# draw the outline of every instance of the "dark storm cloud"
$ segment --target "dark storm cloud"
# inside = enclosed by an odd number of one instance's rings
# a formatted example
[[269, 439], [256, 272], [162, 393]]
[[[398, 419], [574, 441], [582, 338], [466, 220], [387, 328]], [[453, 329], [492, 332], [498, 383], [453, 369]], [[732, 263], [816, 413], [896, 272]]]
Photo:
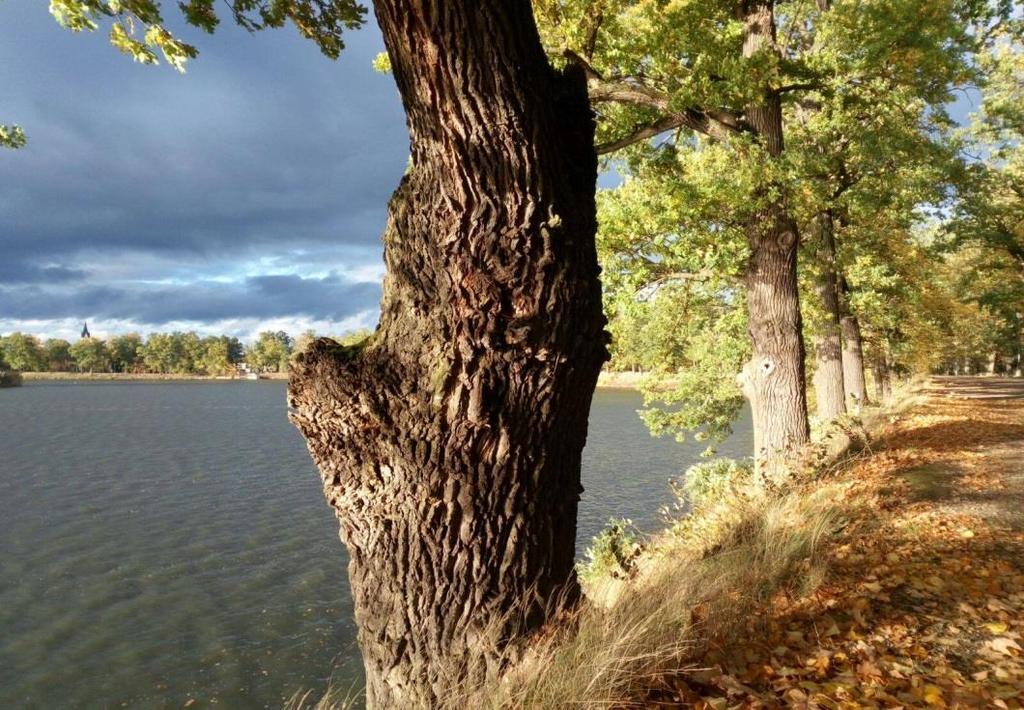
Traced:
[[[381, 49], [375, 26], [349, 34], [342, 60], [332, 63], [291, 29], [250, 35], [226, 24], [212, 37], [190, 33], [201, 52], [183, 77], [166, 67], [139, 67], [110, 47], [103, 35], [74, 35], [58, 28], [38, 0], [11, 0], [0, 4], [0, 122], [21, 122], [31, 142], [25, 150], [0, 153], [0, 288], [0, 318], [70, 318], [90, 302], [109, 312], [145, 311], [153, 318], [271, 317], [282, 313], [313, 312], [315, 299], [327, 303], [346, 287], [336, 280], [304, 279], [269, 283], [282, 290], [273, 299], [261, 298], [270, 286], [252, 278], [238, 284], [233, 296], [209, 283], [215, 277], [253, 276], [251, 264], [272, 263], [274, 272], [348, 271], [378, 264], [385, 205], [406, 164], [409, 145], [393, 80], [370, 69], [371, 58]], [[185, 288], [162, 304], [116, 303], [120, 297], [137, 300], [161, 295], [142, 281], [183, 278], [183, 270], [191, 274], [197, 297], [188, 298]], [[114, 267], [119, 274], [116, 286], [100, 278]], [[276, 299], [298, 299], [290, 311]], [[204, 310], [200, 297], [220, 299]]]
[[81, 280], [87, 275], [83, 270], [69, 268], [62, 266], [40, 266], [12, 258], [8, 255], [0, 264], [0, 284], [62, 283]]
[[126, 287], [104, 286], [88, 286], [74, 290], [41, 288], [37, 286], [9, 287], [0, 288], [4, 317], [12, 319], [53, 319], [69, 317], [132, 321], [137, 323], [156, 324], [177, 321], [211, 322], [235, 318], [269, 318], [295, 316], [324, 320], [339, 321], [374, 308], [380, 299], [380, 288], [378, 284], [349, 282], [335, 275], [319, 279], [306, 279], [296, 276], [268, 276], [251, 278], [239, 283], [200, 282], [178, 285], [146, 285]]

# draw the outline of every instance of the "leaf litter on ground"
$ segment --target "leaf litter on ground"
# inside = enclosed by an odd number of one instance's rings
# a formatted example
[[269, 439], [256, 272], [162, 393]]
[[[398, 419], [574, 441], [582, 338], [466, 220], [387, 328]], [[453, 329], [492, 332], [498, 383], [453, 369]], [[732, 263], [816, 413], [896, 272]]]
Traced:
[[[856, 482], [848, 491], [850, 522], [828, 546], [828, 575], [816, 591], [801, 599], [777, 597], [766, 614], [750, 621], [747, 635], [712, 642], [697, 668], [665, 679], [646, 701], [651, 707], [740, 708], [1024, 708], [1024, 506], [1010, 479], [1024, 459], [1024, 401], [933, 399], [889, 423], [871, 452], [841, 474]], [[1017, 448], [1020, 458], [1005, 455], [1006, 447]], [[921, 489], [922, 480], [939, 491]]]

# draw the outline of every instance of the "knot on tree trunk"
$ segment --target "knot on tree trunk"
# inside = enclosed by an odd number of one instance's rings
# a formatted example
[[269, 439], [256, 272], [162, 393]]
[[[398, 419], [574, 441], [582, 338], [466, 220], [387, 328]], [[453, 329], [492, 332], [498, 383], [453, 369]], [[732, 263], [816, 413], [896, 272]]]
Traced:
[[[349, 503], [369, 498], [377, 487], [372, 483], [385, 483], [389, 473], [376, 464], [374, 456], [364, 456], [375, 450], [375, 443], [389, 423], [387, 376], [370, 350], [372, 337], [357, 345], [348, 347], [328, 338], [318, 339], [294, 360], [290, 370], [288, 392], [289, 419], [300, 429], [315, 462], [319, 466], [328, 502], [340, 512]], [[375, 462], [367, 468], [365, 462]]]

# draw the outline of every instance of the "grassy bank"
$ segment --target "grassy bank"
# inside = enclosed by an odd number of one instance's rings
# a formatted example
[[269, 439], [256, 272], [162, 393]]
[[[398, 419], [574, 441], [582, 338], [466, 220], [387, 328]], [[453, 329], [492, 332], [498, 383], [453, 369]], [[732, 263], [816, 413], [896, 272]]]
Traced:
[[[579, 573], [588, 599], [570, 619], [562, 619], [533, 640], [523, 657], [504, 678], [480, 688], [452, 687], [444, 708], [689, 707], [714, 708], [739, 707], [731, 693], [745, 687], [743, 678], [728, 670], [734, 660], [745, 667], [752, 640], [771, 639], [779, 630], [778, 620], [814, 597], [828, 584], [835, 548], [844, 540], [854, 540], [876, 516], [877, 492], [861, 484], [861, 470], [872, 457], [870, 445], [838, 451], [827, 441], [804, 469], [780, 489], [768, 490], [756, 483], [747, 464], [714, 460], [691, 468], [675, 490], [677, 506], [666, 514], [666, 529], [646, 540], [633, 532], [624, 520], [595, 540]], [[888, 407], [871, 409], [863, 416], [875, 433], [883, 431], [920, 397], [909, 387]], [[315, 708], [341, 708], [348, 704], [322, 701]]]
[[641, 707], [683, 701], [673, 681], [687, 668], [699, 666], [710, 650], [743, 641], [751, 621], [776, 601], [794, 598], [810, 593], [824, 577], [822, 545], [840, 525], [840, 505], [848, 488], [842, 483], [831, 483], [814, 491], [794, 490], [770, 498], [745, 487], [736, 489], [737, 499], [726, 504], [714, 504], [698, 512], [699, 524], [674, 526], [631, 559], [626, 558], [588, 570], [586, 586], [591, 603], [582, 609], [572, 623], [533, 646], [527, 660], [500, 683], [473, 696], [455, 694], [453, 708], [468, 702], [477, 707], [507, 708], [624, 707]]
[[648, 376], [647, 373], [631, 372], [622, 372], [602, 371], [599, 376], [597, 387], [601, 388], [616, 389], [638, 389], [644, 379]]
[[[683, 706], [713, 708], [737, 706], [729, 696], [744, 681], [724, 671], [723, 659], [743, 660], [752, 638], [770, 638], [773, 621], [813, 596], [829, 577], [829, 551], [839, 538], [854, 535], [861, 522], [872, 518], [873, 493], [859, 484], [859, 467], [869, 455], [870, 447], [838, 449], [827, 440], [805, 468], [779, 490], [767, 490], [755, 481], [748, 466], [738, 462], [712, 461], [692, 467], [675, 490], [678, 505], [666, 515], [667, 529], [651, 539], [640, 539], [624, 524], [614, 525], [593, 543], [580, 575], [589, 601], [573, 619], [534, 642], [525, 661], [498, 683], [473, 692], [454, 691], [449, 707], [530, 708]], [[872, 432], [880, 432], [920, 397], [909, 387], [889, 406], [864, 413]]]

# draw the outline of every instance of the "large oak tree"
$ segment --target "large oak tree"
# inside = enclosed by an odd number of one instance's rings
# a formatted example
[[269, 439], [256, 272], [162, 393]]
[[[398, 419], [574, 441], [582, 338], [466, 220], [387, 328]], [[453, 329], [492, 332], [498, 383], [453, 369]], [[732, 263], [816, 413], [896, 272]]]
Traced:
[[805, 356], [797, 274], [798, 227], [791, 210], [790, 187], [785, 179], [783, 101], [797, 87], [789, 84], [777, 35], [776, 4], [773, 0], [719, 0], [707, 3], [634, 2], [627, 0], [608, 0], [591, 9], [590, 3], [567, 0], [539, 0], [549, 44], [563, 47], [569, 61], [587, 69], [591, 98], [604, 120], [600, 151], [610, 153], [637, 146], [646, 147], [651, 139], [673, 131], [675, 137], [662, 143], [669, 151], [709, 142], [732, 154], [739, 173], [751, 178], [744, 187], [743, 206], [718, 216], [710, 231], [720, 238], [731, 231], [742, 233], [747, 249], [740, 279], [745, 295], [751, 352], [740, 379], [753, 413], [756, 461], [767, 471], [779, 469], [785, 454], [803, 446], [809, 440], [804, 363]]
[[290, 405], [323, 474], [326, 496], [336, 509], [351, 557], [350, 575], [372, 703], [396, 707], [431, 703], [445, 688], [448, 673], [475, 680], [501, 671], [503, 646], [540, 625], [550, 613], [577, 596], [573, 565], [580, 467], [591, 397], [605, 352], [596, 252], [594, 190], [597, 170], [592, 122], [582, 73], [558, 73], [546, 62], [527, 2], [381, 2], [375, 6], [409, 122], [412, 165], [392, 201], [385, 237], [386, 275], [379, 330], [363, 347], [343, 348], [322, 340], [306, 351], [291, 376]]
[[[407, 117], [412, 162], [392, 200], [384, 239], [387, 268], [379, 329], [368, 341], [354, 348], [321, 339], [306, 349], [293, 370], [289, 388], [290, 416], [306, 437], [350, 553], [350, 577], [366, 670], [369, 705], [392, 707], [431, 706], [452, 685], [499, 675], [523, 638], [579, 595], [573, 567], [581, 461], [592, 394], [606, 350], [596, 249], [594, 124], [582, 71], [552, 69], [542, 48], [528, 0], [375, 0], [374, 8]], [[155, 61], [158, 50], [178, 65], [196, 52], [166, 32], [157, 6], [147, 0], [107, 3], [102, 0], [57, 0], [60, 18], [73, 29], [89, 29], [109, 15], [114, 43], [142, 61]], [[269, 2], [234, 0], [234, 19], [253, 29], [291, 21], [330, 56], [339, 53], [342, 28], [360, 25], [364, 10], [351, 2]], [[212, 0], [194, 0], [182, 7], [189, 22], [212, 31], [217, 20]], [[125, 32], [127, 16], [148, 29], [139, 39]]]

